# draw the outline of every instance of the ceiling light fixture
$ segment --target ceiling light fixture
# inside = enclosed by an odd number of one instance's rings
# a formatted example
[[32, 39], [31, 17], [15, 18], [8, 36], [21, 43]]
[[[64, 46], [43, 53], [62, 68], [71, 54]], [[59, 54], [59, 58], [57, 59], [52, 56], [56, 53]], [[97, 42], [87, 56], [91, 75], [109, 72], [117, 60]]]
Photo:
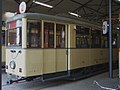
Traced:
[[53, 6], [43, 3], [39, 2], [35, 0], [33, 0], [34, 3], [44, 6], [49, 8], [53, 8]]
[[77, 14], [72, 12], [68, 12], [69, 14], [77, 17], [81, 17], [81, 16]]

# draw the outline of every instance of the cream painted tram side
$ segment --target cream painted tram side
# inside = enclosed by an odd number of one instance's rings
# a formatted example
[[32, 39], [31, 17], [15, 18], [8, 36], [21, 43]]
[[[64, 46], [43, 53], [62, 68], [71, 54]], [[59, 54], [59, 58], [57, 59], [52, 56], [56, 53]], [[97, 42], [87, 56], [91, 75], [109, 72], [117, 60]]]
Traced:
[[2, 67], [5, 68], [5, 59], [6, 55], [5, 42], [5, 30], [2, 30], [1, 38], [2, 36], [1, 40], [2, 46]]
[[[41, 76], [42, 80], [57, 79], [57, 78], [68, 77], [76, 78], [78, 76], [81, 78], [95, 73], [100, 72], [106, 69], [108, 65], [108, 36], [106, 35], [102, 35], [101, 28], [98, 26], [94, 24], [76, 20], [65, 18], [46, 15], [42, 14], [32, 13], [26, 13], [18, 15], [17, 15], [11, 18], [6, 21], [7, 25], [6, 38], [6, 72], [11, 75], [15, 75], [21, 77], [27, 78], [31, 78], [39, 76]], [[113, 47], [115, 47], [113, 50], [113, 57], [114, 63], [117, 62], [118, 58], [117, 49], [117, 39], [116, 32], [114, 32], [113, 40], [114, 42]], [[10, 82], [13, 78], [9, 78]]]

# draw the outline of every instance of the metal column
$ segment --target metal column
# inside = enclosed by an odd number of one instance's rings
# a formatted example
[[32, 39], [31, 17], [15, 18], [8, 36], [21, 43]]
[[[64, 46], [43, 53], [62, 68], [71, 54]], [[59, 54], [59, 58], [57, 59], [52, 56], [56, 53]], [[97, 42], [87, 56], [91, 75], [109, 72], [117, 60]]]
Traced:
[[112, 65], [112, 57], [113, 59], [112, 52], [113, 52], [112, 49], [112, 19], [111, 21], [112, 15], [111, 13], [112, 9], [112, 0], [109, 0], [109, 78], [113, 78], [113, 74]]
[[2, 28], [2, 0], [0, 0], [0, 90], [2, 90], [2, 50], [1, 46], [2, 48], [1, 42], [2, 38], [1, 40], [2, 36], [1, 37]]

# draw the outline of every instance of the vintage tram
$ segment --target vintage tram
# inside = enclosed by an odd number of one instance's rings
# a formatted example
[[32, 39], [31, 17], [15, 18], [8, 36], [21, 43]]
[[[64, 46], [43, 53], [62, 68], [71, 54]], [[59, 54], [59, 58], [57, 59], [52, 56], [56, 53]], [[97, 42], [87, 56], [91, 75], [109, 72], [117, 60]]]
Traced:
[[[11, 18], [6, 21], [6, 29], [7, 27], [6, 34], [6, 72], [11, 75], [15, 75], [23, 78], [23, 77], [27, 79], [30, 78], [34, 78], [40, 76], [42, 81], [43, 80], [48, 80], [61, 78], [66, 77], [70, 77], [74, 79], [78, 78], [79, 77], [80, 78], [95, 74], [102, 71], [106, 70], [108, 66], [108, 49], [108, 34], [104, 35], [102, 33], [101, 26], [94, 24], [90, 22], [86, 22], [81, 20], [78, 20], [62, 17], [48, 15], [35, 13], [25, 13], [23, 14], [19, 14]], [[113, 38], [114, 43], [113, 46], [113, 62], [116, 63], [118, 59], [117, 44], [117, 31], [114, 31]], [[13, 80], [9, 77], [9, 81], [11, 82]]]

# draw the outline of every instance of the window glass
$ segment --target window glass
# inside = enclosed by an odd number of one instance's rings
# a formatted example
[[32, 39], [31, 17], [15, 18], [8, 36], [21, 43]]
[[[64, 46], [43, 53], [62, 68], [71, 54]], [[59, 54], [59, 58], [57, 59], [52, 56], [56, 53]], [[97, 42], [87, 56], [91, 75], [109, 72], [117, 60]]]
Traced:
[[54, 48], [54, 23], [52, 23], [44, 22], [44, 48]]
[[13, 29], [7, 30], [7, 37], [8, 37], [6, 41], [6, 45], [9, 46], [14, 46], [12, 45], [17, 46], [21, 46], [22, 44], [21, 40], [22, 42], [21, 34], [22, 36], [21, 32], [21, 28], [15, 28]]
[[100, 48], [101, 46], [101, 34], [100, 30], [92, 30], [91, 33], [91, 39], [92, 43], [91, 41], [91, 47], [94, 48]]
[[88, 48], [89, 46], [89, 30], [91, 29], [79, 26], [77, 26], [76, 29], [76, 48]]
[[65, 48], [65, 25], [61, 24], [56, 24], [56, 47], [59, 48]]
[[41, 21], [35, 20], [28, 20], [27, 27], [27, 47], [37, 47], [41, 48]]

